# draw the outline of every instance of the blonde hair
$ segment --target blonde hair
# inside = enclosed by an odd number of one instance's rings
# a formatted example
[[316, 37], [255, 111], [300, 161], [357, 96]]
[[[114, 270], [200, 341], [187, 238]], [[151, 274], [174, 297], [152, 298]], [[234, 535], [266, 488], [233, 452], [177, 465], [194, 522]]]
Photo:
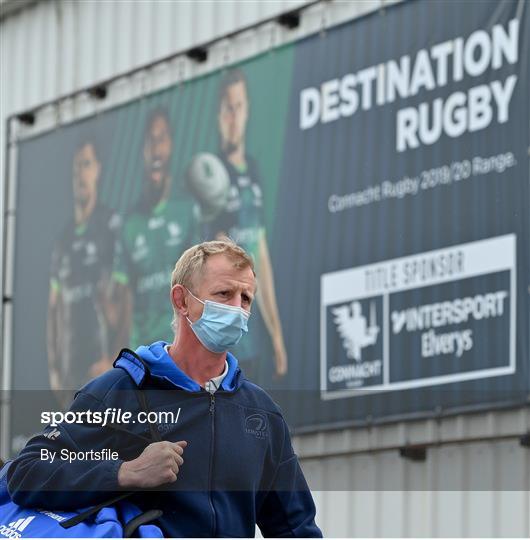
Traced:
[[[227, 237], [219, 240], [204, 242], [193, 246], [186, 250], [180, 257], [176, 263], [171, 275], [171, 291], [176, 284], [183, 286], [190, 290], [196, 286], [198, 281], [202, 278], [205, 265], [209, 257], [214, 255], [223, 254], [233, 262], [235, 268], [242, 269], [249, 267], [255, 275], [254, 262], [252, 258], [239, 246], [229, 238]], [[175, 331], [178, 319], [177, 313], [173, 305], [174, 316], [171, 326]]]

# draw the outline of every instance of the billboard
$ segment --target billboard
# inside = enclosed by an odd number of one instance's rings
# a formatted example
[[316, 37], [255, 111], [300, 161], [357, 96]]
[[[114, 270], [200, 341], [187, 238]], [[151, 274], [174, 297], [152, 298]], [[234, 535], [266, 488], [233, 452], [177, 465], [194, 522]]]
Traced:
[[179, 254], [194, 243], [228, 234], [255, 258], [260, 287], [247, 338], [234, 352], [247, 376], [274, 394], [293, 427], [311, 429], [526, 402], [530, 390], [528, 277], [529, 273], [528, 88], [529, 13], [527, 4], [515, 1], [459, 3], [408, 1], [379, 13], [348, 23], [92, 117], [19, 142], [13, 337], [12, 431], [22, 439], [33, 431], [38, 390], [66, 407], [75, 388], [109, 368], [119, 348], [172, 339], [169, 276]]

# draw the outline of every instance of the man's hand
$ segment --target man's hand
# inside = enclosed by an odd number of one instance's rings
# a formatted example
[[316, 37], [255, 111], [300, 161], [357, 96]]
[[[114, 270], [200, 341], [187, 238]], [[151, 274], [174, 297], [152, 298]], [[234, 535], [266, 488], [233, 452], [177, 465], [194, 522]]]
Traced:
[[182, 457], [184, 450], [187, 445], [187, 441], [181, 441], [174, 443], [167, 441], [163, 441], [150, 444], [144, 450], [139, 457], [133, 460], [123, 463], [120, 468], [118, 474], [118, 482], [120, 487], [131, 488], [149, 488], [156, 487], [163, 484], [174, 482], [177, 478], [178, 472], [184, 461]]

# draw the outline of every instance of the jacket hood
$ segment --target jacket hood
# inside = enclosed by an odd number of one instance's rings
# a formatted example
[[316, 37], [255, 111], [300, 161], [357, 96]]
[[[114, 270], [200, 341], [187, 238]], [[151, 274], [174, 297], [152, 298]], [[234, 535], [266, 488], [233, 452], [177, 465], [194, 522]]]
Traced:
[[[191, 392], [202, 392], [202, 387], [177, 366], [165, 349], [168, 343], [163, 341], [159, 341], [147, 346], [139, 346], [135, 352], [127, 349], [123, 349], [114, 363], [114, 367], [119, 367], [128, 372], [138, 386], [142, 385], [148, 373], [153, 377], [165, 380], [183, 390]], [[231, 353], [227, 351], [228, 372], [221, 384], [222, 389], [229, 392], [233, 392], [241, 385], [240, 378], [241, 371], [236, 358]]]

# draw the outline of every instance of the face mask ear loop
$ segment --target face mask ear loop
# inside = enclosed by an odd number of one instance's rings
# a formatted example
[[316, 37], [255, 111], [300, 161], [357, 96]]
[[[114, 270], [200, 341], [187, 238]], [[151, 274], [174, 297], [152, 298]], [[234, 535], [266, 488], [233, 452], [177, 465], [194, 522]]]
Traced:
[[185, 287], [189, 294], [195, 299], [204, 305], [205, 305], [205, 302], [196, 297], [187, 287]]
[[[199, 302], [205, 305], [205, 302], [204, 302], [198, 298], [186, 287], [184, 287], [191, 296]], [[190, 326], [191, 326], [194, 324], [186, 315], [186, 320], [187, 320]]]

